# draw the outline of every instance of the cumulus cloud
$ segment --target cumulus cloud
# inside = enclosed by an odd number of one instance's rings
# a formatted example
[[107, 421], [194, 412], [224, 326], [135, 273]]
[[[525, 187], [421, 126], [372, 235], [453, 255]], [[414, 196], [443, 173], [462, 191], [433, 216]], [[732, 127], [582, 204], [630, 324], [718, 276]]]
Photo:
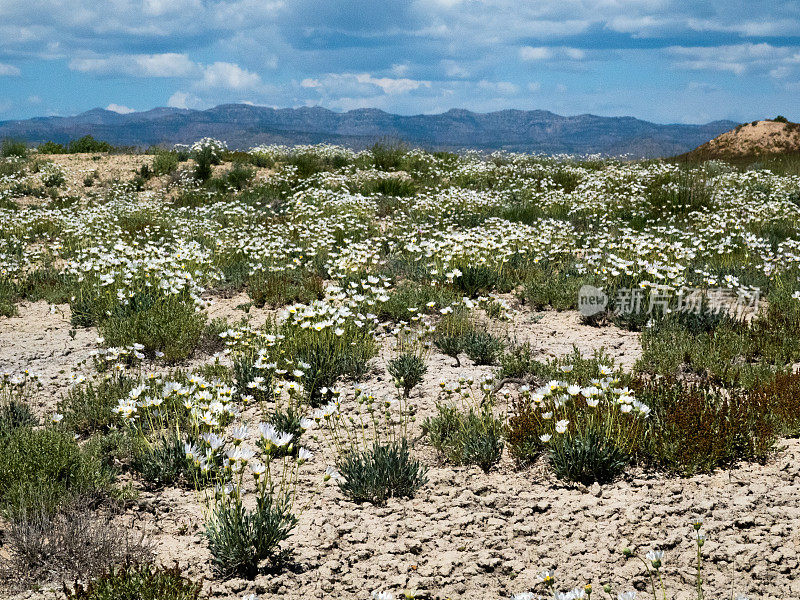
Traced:
[[698, 71], [704, 70], [730, 72], [739, 76], [756, 69], [770, 71], [774, 77], [787, 77], [792, 69], [800, 66], [800, 48], [774, 46], [767, 43], [745, 43], [732, 45], [708, 47], [692, 47], [676, 46], [668, 48], [668, 53], [675, 58], [675, 65], [679, 68]]
[[261, 79], [259, 75], [255, 73], [244, 69], [233, 63], [225, 62], [216, 62], [203, 69], [203, 75], [202, 79], [198, 84], [199, 88], [208, 89], [219, 88], [233, 90], [251, 90], [257, 88], [261, 83]]
[[74, 71], [102, 75], [126, 75], [136, 77], [186, 77], [194, 75], [199, 71], [199, 67], [186, 54], [170, 53], [163, 54], [115, 55], [104, 57], [77, 58], [70, 61], [69, 68]]
[[106, 107], [106, 110], [114, 112], [121, 114], [128, 114], [136, 112], [135, 109], [130, 108], [126, 106], [112, 103]]
[[0, 63], [0, 76], [17, 76], [21, 75], [20, 69], [10, 64]]
[[167, 103], [168, 107], [183, 109], [196, 108], [202, 105], [200, 99], [184, 91], [177, 91], [171, 95]]
[[301, 87], [319, 90], [324, 93], [360, 93], [364, 95], [379, 93], [390, 95], [400, 95], [424, 87], [430, 88], [432, 82], [403, 78], [375, 77], [368, 73], [331, 73], [319, 78], [307, 78], [301, 81]]
[[103, 76], [125, 76], [145, 78], [179, 78], [193, 80], [197, 88], [206, 90], [219, 89], [239, 91], [257, 89], [261, 84], [261, 77], [256, 73], [245, 69], [234, 63], [220, 61], [205, 65], [193, 62], [186, 54], [167, 53], [147, 55], [115, 55], [104, 57], [78, 58], [71, 60], [68, 67], [74, 71]]
[[540, 46], [536, 47], [528, 46], [524, 46], [519, 49], [519, 56], [524, 61], [543, 61], [555, 59], [583, 60], [586, 56], [586, 52], [579, 48], [568, 47], [560, 46], [562, 47]]

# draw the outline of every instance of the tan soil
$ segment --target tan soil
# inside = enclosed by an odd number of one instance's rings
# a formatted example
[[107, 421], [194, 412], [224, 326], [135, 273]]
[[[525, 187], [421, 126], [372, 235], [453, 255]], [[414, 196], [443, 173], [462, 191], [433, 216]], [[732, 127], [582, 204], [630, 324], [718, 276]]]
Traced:
[[[599, 594], [602, 582], [610, 580], [618, 591], [646, 586], [640, 563], [625, 560], [618, 551], [625, 546], [666, 549], [665, 574], [671, 595], [684, 600], [694, 596], [693, 548], [688, 521], [698, 514], [704, 517], [709, 539], [705, 547], [708, 598], [730, 598], [733, 591], [748, 593], [751, 598], [783, 598], [800, 594], [798, 551], [800, 540], [800, 442], [791, 440], [769, 465], [746, 465], [730, 471], [679, 480], [633, 470], [616, 483], [588, 488], [557, 482], [543, 464], [520, 470], [505, 456], [496, 470], [486, 474], [476, 468], [460, 468], [444, 464], [424, 441], [417, 442], [416, 453], [429, 467], [429, 482], [413, 500], [391, 500], [385, 508], [346, 502], [333, 482], [322, 483], [322, 473], [331, 461], [318, 441], [308, 440], [317, 456], [302, 470], [296, 506], [307, 506], [289, 543], [296, 550], [294, 567], [277, 575], [259, 575], [254, 581], [214, 579], [205, 542], [199, 535], [204, 509], [193, 490], [168, 489], [155, 493], [142, 489], [137, 502], [120, 518], [147, 532], [157, 546], [158, 559], [167, 565], [177, 560], [192, 577], [206, 577], [205, 592], [213, 598], [236, 599], [247, 593], [258, 593], [261, 599], [368, 598], [373, 590], [416, 591], [418, 598], [497, 598], [532, 589], [539, 571], [554, 567], [562, 590], [591, 581]], [[80, 369], [95, 344], [96, 331], [80, 328], [71, 339], [68, 307], [51, 308], [41, 302], [21, 304], [18, 317], [0, 318], [0, 370], [30, 369], [42, 375], [44, 390], [36, 399], [38, 411], [48, 413], [68, 385], [65, 375]], [[603, 346], [629, 368], [640, 353], [638, 335], [611, 327], [582, 326], [576, 312], [533, 314], [523, 309], [506, 330], [519, 341], [529, 340], [542, 357], [564, 355], [575, 345], [585, 354]], [[465, 357], [459, 369], [450, 358], [432, 352], [425, 381], [411, 396], [420, 411], [410, 436], [417, 439], [424, 417], [434, 413], [440, 380], [454, 381], [461, 377], [478, 379], [493, 372], [492, 367], [475, 367]], [[377, 396], [392, 394], [393, 386], [384, 366], [391, 350], [384, 348], [363, 388]], [[217, 299], [208, 314], [238, 321], [246, 295]], [[17, 595], [13, 598], [60, 598], [57, 584]], [[244, 412], [243, 419], [254, 424], [259, 418], [257, 407]], [[250, 309], [253, 322], [263, 322], [269, 312]], [[201, 355], [190, 361], [194, 366], [212, 358]]]
[[728, 132], [723, 133], [712, 140], [690, 152], [687, 156], [695, 156], [707, 159], [714, 158], [730, 158], [777, 154], [800, 151], [800, 124], [769, 121], [758, 121], [754, 124], [750, 123], [743, 124]]

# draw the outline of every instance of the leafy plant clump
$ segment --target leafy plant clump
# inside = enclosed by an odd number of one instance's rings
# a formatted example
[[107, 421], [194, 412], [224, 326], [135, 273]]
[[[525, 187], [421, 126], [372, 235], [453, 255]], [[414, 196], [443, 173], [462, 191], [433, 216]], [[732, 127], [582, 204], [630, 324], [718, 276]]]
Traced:
[[422, 382], [423, 378], [427, 371], [427, 367], [424, 358], [413, 352], [406, 351], [393, 359], [388, 363], [387, 369], [390, 375], [395, 378], [397, 383], [403, 390], [404, 396], [408, 398], [412, 390]]
[[182, 360], [190, 356], [197, 346], [204, 331], [206, 319], [204, 315], [196, 310], [194, 306], [173, 295], [165, 296], [140, 295], [133, 297], [127, 305], [115, 308], [111, 315], [100, 322], [99, 329], [108, 345], [118, 347], [131, 346], [135, 344], [142, 344], [144, 352], [151, 354], [158, 352], [163, 353], [163, 358], [170, 362]]
[[493, 415], [489, 404], [476, 409], [470, 409], [465, 412], [460, 411], [455, 407], [437, 403], [438, 414], [426, 420], [423, 427], [427, 433], [432, 446], [451, 462], [458, 465], [476, 465], [487, 472], [500, 460], [504, 444], [504, 427], [502, 422]]
[[602, 484], [611, 482], [626, 468], [630, 461], [628, 453], [618, 447], [613, 439], [603, 435], [600, 431], [590, 429], [567, 436], [557, 436], [550, 442], [548, 458], [555, 474], [562, 479], [589, 485], [595, 482]]
[[291, 506], [286, 498], [275, 497], [270, 493], [263, 493], [258, 496], [254, 510], [245, 507], [239, 494], [227, 497], [218, 502], [207, 523], [204, 535], [208, 541], [214, 567], [223, 574], [238, 574], [250, 578], [257, 574], [262, 561], [268, 561], [274, 565], [278, 565], [290, 555], [289, 549], [281, 549], [280, 544], [287, 539], [297, 523], [297, 519], [291, 512]]
[[191, 580], [183, 574], [184, 572], [177, 564], [170, 568], [159, 567], [151, 564], [116, 566], [85, 585], [76, 583], [73, 589], [63, 587], [67, 600], [199, 600], [203, 584]]
[[72, 434], [60, 428], [51, 426], [41, 429], [22, 427], [15, 429], [0, 448], [0, 509], [7, 518], [16, 519], [35, 507], [51, 515], [78, 498], [100, 498], [110, 493], [113, 475], [98, 457], [79, 447]]
[[341, 478], [339, 485], [340, 490], [351, 500], [358, 503], [365, 502], [382, 505], [390, 498], [399, 497], [413, 497], [420, 488], [427, 483], [426, 468], [417, 460], [411, 457], [407, 441], [403, 439], [398, 442], [376, 443], [366, 450], [346, 453], [337, 460], [336, 466]]

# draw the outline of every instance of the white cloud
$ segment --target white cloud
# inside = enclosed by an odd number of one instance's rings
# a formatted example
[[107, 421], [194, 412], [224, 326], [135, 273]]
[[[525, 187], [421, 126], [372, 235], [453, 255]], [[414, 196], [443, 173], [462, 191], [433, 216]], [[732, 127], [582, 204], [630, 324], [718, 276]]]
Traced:
[[137, 77], [187, 77], [198, 73], [198, 65], [191, 61], [186, 54], [170, 53], [163, 54], [113, 55], [105, 57], [77, 58], [69, 62], [69, 69], [76, 71], [100, 75], [125, 75]]
[[169, 107], [182, 109], [195, 108], [200, 106], [201, 104], [200, 100], [194, 96], [186, 92], [181, 91], [177, 91], [171, 95], [167, 103]]
[[135, 109], [130, 108], [126, 106], [112, 103], [106, 107], [106, 110], [114, 112], [121, 114], [128, 114], [136, 112]]
[[478, 87], [496, 94], [507, 96], [516, 95], [519, 91], [519, 87], [511, 82], [504, 81], [494, 82], [486, 80], [482, 80], [478, 82]]
[[198, 82], [198, 87], [205, 89], [218, 88], [234, 90], [249, 90], [258, 88], [261, 84], [261, 79], [259, 75], [253, 72], [243, 69], [234, 63], [222, 62], [216, 62], [203, 69], [203, 76], [200, 82]]
[[570, 48], [568, 47], [563, 49], [566, 56], [574, 60], [582, 60], [586, 57], [586, 53], [582, 50], [577, 48]]
[[533, 92], [538, 92], [540, 91], [542, 86], [540, 82], [529, 82], [526, 87], [527, 87], [528, 91]]
[[452, 60], [441, 61], [444, 68], [446, 76], [450, 78], [463, 79], [470, 77], [470, 71], [464, 66]]
[[3, 63], [0, 63], [0, 76], [17, 76], [21, 75], [20, 69], [12, 65], [7, 64]]
[[586, 56], [586, 52], [582, 49], [570, 47], [564, 47], [546, 46], [538, 47], [524, 46], [519, 49], [519, 55], [522, 60], [527, 61], [542, 61], [554, 59], [558, 59], [583, 60]]
[[547, 47], [539, 47], [523, 46], [519, 51], [521, 60], [530, 61], [546, 60], [552, 58], [553, 52], [551, 48]]
[[728, 72], [738, 75], [754, 70], [769, 71], [773, 77], [787, 77], [795, 67], [800, 66], [800, 49], [791, 47], [780, 47], [765, 43], [745, 43], [725, 46], [705, 47], [690, 47], [676, 46], [668, 48], [668, 53], [677, 59], [675, 65], [679, 68], [690, 70], [706, 70]]
[[316, 89], [322, 93], [337, 95], [349, 95], [366, 97], [380, 93], [388, 95], [400, 95], [423, 87], [427, 88], [431, 87], [431, 82], [406, 78], [393, 78], [385, 77], [377, 78], [368, 73], [345, 73], [339, 74], [331, 73], [319, 78], [307, 78], [301, 81], [301, 88]]

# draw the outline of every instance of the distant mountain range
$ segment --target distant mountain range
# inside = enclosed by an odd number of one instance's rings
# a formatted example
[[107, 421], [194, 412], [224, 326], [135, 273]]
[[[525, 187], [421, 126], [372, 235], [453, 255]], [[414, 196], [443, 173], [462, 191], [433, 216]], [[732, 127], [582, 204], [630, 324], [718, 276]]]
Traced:
[[671, 156], [689, 151], [737, 125], [731, 121], [716, 121], [703, 125], [657, 124], [630, 117], [602, 117], [589, 114], [565, 117], [543, 110], [506, 110], [488, 113], [476, 113], [455, 108], [442, 114], [405, 116], [391, 114], [375, 109], [361, 109], [338, 113], [320, 107], [277, 109], [241, 104], [225, 104], [206, 110], [163, 108], [124, 114], [97, 108], [73, 117], [47, 117], [0, 122], [0, 139], [11, 137], [38, 143], [50, 140], [62, 143], [88, 134], [116, 145], [142, 146], [190, 143], [207, 136], [226, 141], [230, 147], [243, 149], [262, 144], [288, 144], [333, 143], [361, 149], [381, 140], [400, 140], [430, 149], [456, 149], [501, 150], [544, 153], [627, 155], [634, 157]]

